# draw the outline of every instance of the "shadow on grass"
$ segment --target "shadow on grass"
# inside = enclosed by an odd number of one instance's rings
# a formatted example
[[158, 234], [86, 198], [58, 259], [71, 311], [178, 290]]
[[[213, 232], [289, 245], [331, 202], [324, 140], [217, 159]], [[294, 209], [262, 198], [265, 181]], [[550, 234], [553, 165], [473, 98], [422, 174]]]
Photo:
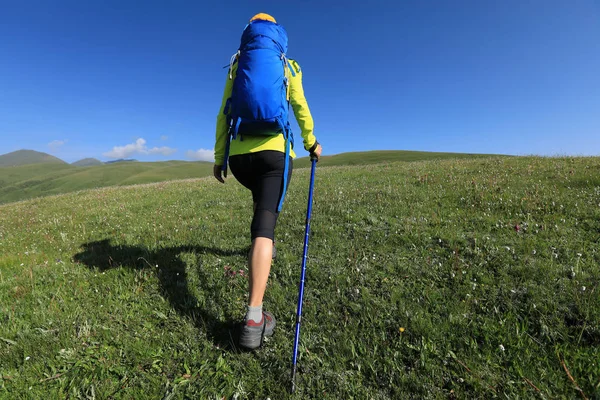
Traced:
[[[144, 269], [152, 270], [157, 276], [159, 281], [161, 294], [180, 315], [191, 319], [195, 324], [197, 328], [205, 330], [208, 338], [221, 348], [230, 351], [242, 351], [236, 345], [239, 332], [239, 325], [234, 321], [220, 321], [215, 314], [197, 306], [197, 299], [189, 289], [185, 264], [180, 258], [180, 253], [191, 252], [199, 254], [208, 253], [219, 256], [246, 255], [248, 250], [227, 251], [214, 248], [199, 246], [180, 246], [161, 248], [155, 251], [151, 251], [144, 247], [123, 245], [113, 246], [108, 238], [100, 241], [89, 242], [82, 245], [83, 251], [73, 256], [73, 261], [101, 271], [121, 267], [137, 270]], [[200, 283], [201, 289], [204, 280], [201, 275]], [[205, 290], [209, 291], [212, 289], [206, 286]]]

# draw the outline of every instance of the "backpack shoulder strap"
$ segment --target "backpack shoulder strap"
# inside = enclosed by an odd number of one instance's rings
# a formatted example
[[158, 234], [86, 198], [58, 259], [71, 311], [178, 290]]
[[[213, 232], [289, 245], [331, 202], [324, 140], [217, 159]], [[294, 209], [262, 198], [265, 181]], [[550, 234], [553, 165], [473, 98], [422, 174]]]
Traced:
[[292, 59], [288, 59], [288, 65], [294, 77], [298, 72], [298, 74], [301, 73], [301, 69], [300, 66], [296, 60]]
[[236, 63], [241, 53], [239, 49], [230, 59], [229, 70], [229, 79], [232, 80], [233, 78], [233, 70]]

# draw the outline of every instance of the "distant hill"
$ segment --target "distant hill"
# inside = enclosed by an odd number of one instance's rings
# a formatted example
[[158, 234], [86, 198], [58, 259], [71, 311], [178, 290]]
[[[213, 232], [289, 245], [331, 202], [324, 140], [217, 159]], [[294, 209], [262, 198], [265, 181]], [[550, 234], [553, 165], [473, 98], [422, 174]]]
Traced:
[[97, 159], [93, 158], [86, 158], [72, 163], [71, 165], [76, 166], [83, 167], [101, 165], [105, 164], [101, 161]]
[[39, 152], [32, 150], [19, 150], [13, 152], [2, 155], [0, 155], [0, 167], [17, 166], [32, 164], [51, 163], [55, 163], [66, 164], [63, 160], [43, 152]]
[[116, 160], [106, 161], [105, 164], [111, 164], [125, 162], [137, 162], [137, 160], [133, 159], [118, 159]]
[[[213, 174], [213, 163], [209, 162], [168, 161], [162, 162], [141, 162], [134, 160], [117, 160], [112, 162], [82, 168], [74, 165], [61, 162], [26, 165], [0, 169], [0, 204], [36, 197], [101, 187], [157, 182], [181, 179], [207, 177]], [[356, 153], [346, 153], [323, 157], [319, 163], [319, 167], [342, 165], [360, 165], [431, 160], [485, 158], [493, 155], [404, 151], [369, 151]], [[305, 157], [294, 161], [294, 168], [302, 168], [310, 165], [309, 159]]]
[[213, 163], [204, 162], [170, 161], [166, 162], [121, 162], [85, 167], [79, 167], [69, 164], [52, 163], [27, 165], [14, 167], [0, 167], [0, 204], [36, 197], [101, 187], [157, 182], [181, 179], [198, 178], [212, 176]]

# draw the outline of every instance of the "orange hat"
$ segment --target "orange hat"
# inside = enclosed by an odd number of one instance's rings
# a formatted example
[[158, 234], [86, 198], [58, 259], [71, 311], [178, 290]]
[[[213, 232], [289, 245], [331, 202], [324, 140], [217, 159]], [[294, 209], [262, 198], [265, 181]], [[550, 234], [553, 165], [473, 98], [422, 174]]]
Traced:
[[268, 14], [264, 13], [259, 13], [252, 17], [249, 22], [251, 22], [257, 20], [262, 20], [269, 21], [275, 23], [277, 23], [276, 22], [275, 18]]

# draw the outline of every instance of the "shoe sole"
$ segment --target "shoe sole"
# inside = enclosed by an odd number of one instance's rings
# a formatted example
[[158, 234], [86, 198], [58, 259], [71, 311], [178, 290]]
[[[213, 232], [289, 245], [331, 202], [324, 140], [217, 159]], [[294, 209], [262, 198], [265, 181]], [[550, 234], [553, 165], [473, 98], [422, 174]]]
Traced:
[[256, 349], [260, 347], [262, 343], [262, 337], [254, 339], [245, 339], [241, 336], [240, 339], [239, 343], [241, 347], [252, 350]]

